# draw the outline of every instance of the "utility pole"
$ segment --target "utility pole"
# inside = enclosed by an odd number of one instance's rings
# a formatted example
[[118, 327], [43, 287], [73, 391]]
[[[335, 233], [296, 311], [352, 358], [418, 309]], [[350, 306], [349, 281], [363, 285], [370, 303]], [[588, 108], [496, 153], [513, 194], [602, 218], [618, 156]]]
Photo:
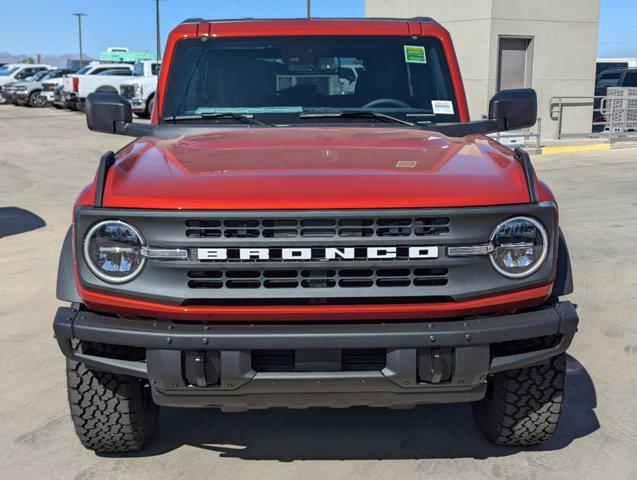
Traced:
[[311, 18], [311, 0], [307, 0], [307, 19], [310, 20]]
[[72, 13], [73, 16], [77, 16], [78, 21], [79, 41], [79, 57], [80, 67], [83, 67], [83, 58], [82, 39], [82, 29], [81, 18], [82, 16], [86, 16], [86, 14], [82, 13]]
[[159, 4], [159, 0], [155, 0], [156, 6], [156, 49], [157, 61], [161, 60], [161, 49], [160, 28], [160, 19]]

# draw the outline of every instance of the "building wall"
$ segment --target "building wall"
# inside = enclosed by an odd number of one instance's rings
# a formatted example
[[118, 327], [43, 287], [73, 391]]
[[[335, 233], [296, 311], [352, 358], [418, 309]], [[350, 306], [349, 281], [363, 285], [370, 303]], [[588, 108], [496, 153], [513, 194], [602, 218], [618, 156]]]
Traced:
[[[498, 48], [500, 36], [516, 36], [533, 38], [533, 59], [531, 85], [538, 93], [538, 116], [542, 117], [543, 138], [552, 138], [556, 131], [556, 122], [550, 119], [549, 108], [550, 98], [554, 96], [591, 96], [594, 90], [600, 0], [480, 0], [366, 0], [366, 17], [402, 17], [425, 16], [432, 17], [448, 29], [453, 38], [468, 98], [470, 114], [473, 119], [478, 119], [488, 111], [488, 101], [496, 91], [498, 67]], [[591, 131], [592, 106], [569, 109], [564, 121], [565, 130], [572, 132]]]

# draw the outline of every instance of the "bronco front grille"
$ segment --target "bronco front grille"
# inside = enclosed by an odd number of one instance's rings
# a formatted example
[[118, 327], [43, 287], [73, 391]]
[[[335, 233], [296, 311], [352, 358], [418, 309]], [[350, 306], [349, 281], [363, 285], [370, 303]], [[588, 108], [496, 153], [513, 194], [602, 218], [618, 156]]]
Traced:
[[189, 219], [185, 223], [188, 238], [347, 238], [371, 238], [444, 236], [448, 234], [450, 219], [446, 217], [401, 217], [389, 218], [361, 217], [359, 218], [319, 218], [239, 219]]
[[192, 270], [188, 272], [188, 287], [192, 289], [256, 289], [260, 288], [273, 289], [300, 288], [308, 289], [317, 288], [350, 288], [432, 286], [443, 286], [447, 284], [447, 268], [430, 268], [345, 268], [323, 269], [250, 269], [224, 270], [220, 269], [202, 270]]
[[[507, 218], [519, 215], [531, 215], [546, 225], [550, 239], [556, 239], [556, 208], [551, 204], [511, 205], [492, 207], [407, 209], [210, 211], [202, 210], [153, 210], [80, 208], [76, 211], [75, 242], [78, 276], [85, 289], [126, 297], [186, 306], [423, 304], [468, 300], [550, 284], [553, 270], [553, 249], [544, 266], [531, 277], [512, 281], [496, 272], [487, 256], [449, 257], [446, 252], [449, 246], [482, 244], [487, 242], [494, 227]], [[131, 281], [121, 284], [107, 284], [95, 276], [86, 265], [81, 248], [87, 232], [95, 223], [108, 218], [116, 218], [137, 227], [149, 248], [187, 251], [187, 257], [179, 259], [148, 259], [141, 274]]]

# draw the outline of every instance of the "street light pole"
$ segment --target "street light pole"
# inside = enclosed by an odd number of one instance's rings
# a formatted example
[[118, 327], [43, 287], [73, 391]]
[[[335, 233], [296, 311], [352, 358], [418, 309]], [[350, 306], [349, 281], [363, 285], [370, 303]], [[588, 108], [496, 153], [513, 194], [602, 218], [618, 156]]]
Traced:
[[156, 6], [156, 45], [157, 61], [161, 60], [161, 50], [160, 29], [160, 19], [159, 4], [159, 0], [155, 0]]
[[80, 67], [84, 66], [83, 65], [83, 59], [82, 38], [82, 29], [81, 18], [82, 16], [86, 16], [86, 14], [82, 13], [72, 13], [72, 15], [77, 16], [78, 21], [79, 41], [79, 45]]
[[307, 0], [307, 19], [310, 20], [311, 18], [311, 0]]

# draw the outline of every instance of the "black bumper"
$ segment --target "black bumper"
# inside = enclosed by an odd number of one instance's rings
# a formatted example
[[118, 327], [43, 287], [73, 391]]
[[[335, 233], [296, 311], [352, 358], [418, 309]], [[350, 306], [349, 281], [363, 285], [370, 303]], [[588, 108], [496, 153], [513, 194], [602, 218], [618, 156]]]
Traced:
[[[62, 352], [69, 358], [101, 370], [149, 378], [156, 403], [177, 406], [217, 406], [225, 409], [240, 410], [253, 408], [368, 405], [373, 406], [405, 406], [423, 403], [458, 402], [479, 400], [485, 394], [487, 375], [500, 371], [540, 363], [567, 350], [577, 329], [578, 317], [571, 302], [561, 302], [554, 305], [505, 316], [444, 321], [317, 324], [213, 324], [123, 319], [70, 308], [59, 308], [54, 321], [54, 331]], [[252, 351], [284, 351], [290, 349], [307, 359], [316, 360], [324, 353], [329, 357], [335, 352], [355, 351], [359, 349], [385, 349], [383, 367], [376, 370], [339, 370], [338, 365], [328, 371], [294, 367], [289, 371], [256, 371]], [[71, 345], [72, 339], [146, 349], [146, 361], [131, 361], [82, 353]], [[556, 340], [550, 346], [496, 354], [491, 345], [549, 336]], [[204, 363], [188, 374], [195, 358]]]

